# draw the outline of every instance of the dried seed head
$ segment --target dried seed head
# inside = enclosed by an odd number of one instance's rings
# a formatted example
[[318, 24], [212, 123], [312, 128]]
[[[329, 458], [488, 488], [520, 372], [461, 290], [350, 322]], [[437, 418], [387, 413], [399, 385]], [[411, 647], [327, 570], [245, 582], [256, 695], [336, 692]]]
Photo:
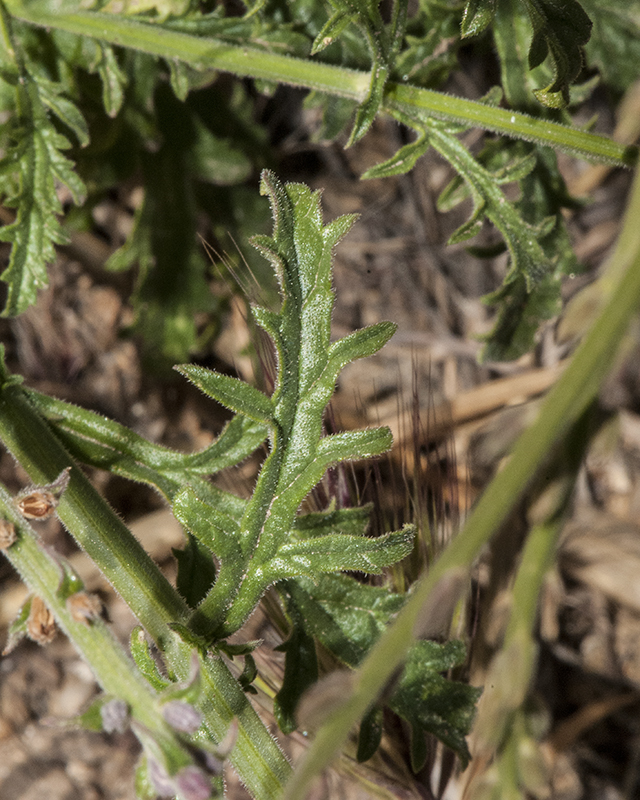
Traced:
[[34, 596], [31, 602], [31, 606], [29, 616], [27, 622], [27, 633], [30, 639], [41, 645], [49, 643], [55, 638], [56, 632], [56, 625], [54, 616], [39, 596]]
[[81, 622], [87, 625], [92, 621], [97, 619], [101, 616], [103, 607], [100, 599], [98, 595], [81, 591], [70, 596], [66, 601], [67, 608], [73, 620], [77, 622]]
[[32, 488], [21, 494], [16, 499], [16, 505], [21, 514], [27, 519], [42, 520], [47, 519], [53, 515], [60, 499], [69, 482], [70, 466], [62, 471], [54, 482], [45, 486]]
[[0, 550], [6, 550], [17, 540], [17, 536], [14, 525], [10, 521], [2, 519], [0, 522]]
[[44, 520], [52, 516], [55, 510], [57, 503], [56, 499], [52, 493], [47, 491], [37, 490], [17, 499], [16, 504], [18, 509], [23, 516], [28, 519]]

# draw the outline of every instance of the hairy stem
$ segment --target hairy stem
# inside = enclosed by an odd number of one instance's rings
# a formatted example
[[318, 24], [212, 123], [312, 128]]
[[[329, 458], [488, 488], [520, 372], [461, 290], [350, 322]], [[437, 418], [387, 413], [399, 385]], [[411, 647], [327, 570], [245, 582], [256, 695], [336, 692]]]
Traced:
[[[172, 30], [159, 24], [146, 23], [119, 15], [81, 10], [70, 12], [52, 11], [50, 5], [39, 1], [10, 0], [5, 5], [13, 16], [31, 24], [58, 29], [135, 49], [171, 60], [179, 60], [199, 68], [224, 71], [240, 76], [279, 82], [310, 89], [360, 102], [366, 97], [370, 86], [370, 75], [365, 72], [338, 67], [320, 62], [271, 53], [253, 47], [200, 37]], [[546, 120], [421, 88], [387, 82], [382, 108], [389, 113], [398, 112], [407, 117], [425, 116], [481, 128], [503, 135], [558, 148], [580, 157], [622, 166], [633, 166], [637, 159], [637, 148], [618, 144], [610, 139]]]
[[[188, 678], [191, 662], [191, 649], [169, 628], [169, 623], [188, 619], [187, 606], [123, 523], [100, 497], [78, 468], [73, 466], [69, 485], [62, 498], [58, 510], [61, 519], [86, 552], [91, 556], [163, 652], [169, 670], [180, 680]], [[234, 716], [239, 720], [238, 743], [229, 757], [242, 780], [257, 799], [273, 800], [280, 795], [281, 788], [290, 770], [289, 765], [224, 662], [217, 658], [205, 658], [203, 662], [203, 676], [209, 686], [203, 711], [206, 725], [215, 741], [221, 740]], [[19, 385], [4, 371], [0, 395], [0, 438], [37, 485], [50, 483], [62, 470], [74, 463], [44, 422], [30, 405]]]

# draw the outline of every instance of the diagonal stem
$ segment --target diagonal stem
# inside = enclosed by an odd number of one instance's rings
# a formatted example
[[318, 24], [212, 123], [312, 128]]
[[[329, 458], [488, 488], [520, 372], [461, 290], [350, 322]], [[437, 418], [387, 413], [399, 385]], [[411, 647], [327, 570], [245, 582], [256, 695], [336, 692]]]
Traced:
[[[179, 32], [163, 25], [143, 22], [120, 15], [84, 10], [66, 11], [52, 11], [50, 5], [41, 1], [8, 0], [6, 7], [13, 16], [34, 25], [58, 29], [135, 49], [173, 61], [177, 59], [198, 68], [225, 71], [239, 76], [263, 79], [306, 88], [360, 102], [366, 97], [370, 86], [370, 74], [307, 59], [294, 58], [239, 44]], [[449, 122], [479, 127], [499, 134], [557, 148], [579, 157], [629, 167], [636, 164], [638, 153], [637, 147], [621, 145], [610, 139], [546, 120], [434, 91], [388, 81], [382, 108], [388, 113], [399, 112], [409, 117], [422, 114]]]
[[469, 570], [478, 554], [510, 512], [534, 477], [539, 466], [555, 444], [559, 442], [595, 398], [602, 382], [610, 370], [630, 321], [640, 305], [640, 227], [636, 224], [640, 210], [640, 173], [637, 172], [619, 243], [601, 283], [605, 301], [600, 314], [575, 353], [566, 371], [548, 395], [537, 420], [518, 440], [508, 465], [496, 476], [482, 496], [463, 529], [419, 582], [395, 621], [377, 643], [355, 675], [352, 692], [318, 734], [286, 789], [285, 800], [302, 800], [313, 777], [329, 764], [344, 743], [352, 726], [360, 719], [402, 663], [413, 641], [416, 622], [440, 583], [461, 570]]

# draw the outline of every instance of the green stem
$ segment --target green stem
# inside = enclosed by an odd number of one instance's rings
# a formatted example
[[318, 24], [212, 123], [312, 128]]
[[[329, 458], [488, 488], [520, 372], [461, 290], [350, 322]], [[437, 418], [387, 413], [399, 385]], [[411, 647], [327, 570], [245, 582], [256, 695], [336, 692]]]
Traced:
[[533, 478], [544, 458], [561, 439], [594, 399], [603, 380], [611, 368], [621, 340], [640, 303], [640, 227], [636, 224], [640, 211], [640, 173], [636, 175], [620, 241], [625, 243], [612, 255], [612, 264], [625, 255], [624, 267], [618, 263], [614, 269], [622, 274], [614, 287], [602, 289], [608, 297], [599, 317], [576, 351], [571, 363], [557, 384], [549, 393], [537, 420], [518, 440], [508, 465], [498, 473], [480, 499], [463, 529], [420, 581], [395, 621], [377, 643], [356, 674], [353, 684], [355, 689], [321, 730], [287, 786], [284, 800], [302, 800], [312, 778], [330, 763], [345, 741], [351, 728], [362, 716], [404, 660], [414, 638], [414, 628], [422, 610], [441, 580], [463, 569], [468, 571], [482, 548], [498, 529]]
[[[369, 73], [338, 67], [313, 60], [296, 58], [272, 53], [249, 46], [200, 37], [118, 15], [92, 11], [52, 12], [45, 3], [10, 0], [5, 4], [13, 16], [31, 24], [58, 29], [138, 50], [170, 60], [180, 60], [199, 68], [230, 72], [238, 76], [256, 78], [289, 84], [361, 102], [367, 95], [370, 85]], [[546, 120], [425, 89], [387, 82], [383, 110], [388, 113], [399, 112], [407, 117], [435, 117], [445, 121], [479, 127], [499, 134], [522, 139], [567, 151], [572, 155], [622, 166], [633, 166], [637, 159], [637, 148], [618, 144], [610, 139]]]
[[[126, 602], [163, 652], [170, 655], [176, 646], [176, 638], [168, 627], [168, 623], [187, 620], [188, 608], [123, 522], [108, 507], [89, 482], [80, 469], [74, 466], [71, 471], [69, 485], [62, 498], [57, 510], [60, 519]], [[0, 389], [0, 437], [6, 446], [19, 461], [36, 485], [45, 485], [53, 481], [62, 470], [73, 464], [72, 460], [25, 398], [22, 389], [6, 376], [3, 385]]]
[[91, 668], [96, 679], [106, 693], [123, 700], [128, 706], [133, 717], [154, 733], [155, 737], [162, 740], [171, 735], [159, 712], [154, 693], [103, 621], [98, 619], [89, 623], [74, 621], [66, 606], [66, 598], [61, 596], [58, 590], [61, 579], [61, 567], [54, 557], [43, 549], [32, 529], [17, 513], [12, 499], [4, 487], [0, 485], [0, 514], [14, 524], [18, 537], [16, 542], [4, 553], [32, 591], [43, 599], [48, 609], [52, 611], [59, 625]]
[[630, 167], [634, 166], [637, 160], [637, 148], [633, 146], [623, 146], [610, 139], [547, 120], [534, 118], [523, 113], [484, 104], [425, 89], [390, 83], [387, 88], [385, 108], [390, 111], [396, 110], [418, 118], [422, 113], [426, 118], [433, 117], [448, 122], [455, 122], [477, 127], [503, 135], [532, 142], [544, 146], [550, 146], [580, 157]]
[[[168, 627], [170, 622], [188, 620], [187, 606], [126, 527], [101, 498], [78, 468], [73, 466], [69, 485], [58, 507], [59, 516], [82, 547], [93, 559], [164, 653], [168, 667], [180, 680], [189, 677], [192, 650]], [[239, 723], [238, 743], [230, 755], [230, 760], [244, 783], [258, 800], [276, 800], [290, 771], [288, 763], [223, 661], [215, 658], [205, 658], [203, 662], [203, 677], [209, 686], [202, 710], [206, 725], [216, 742], [221, 740], [235, 716]], [[38, 486], [49, 483], [66, 467], [74, 463], [44, 422], [30, 405], [19, 385], [3, 370], [0, 391], [0, 438]]]

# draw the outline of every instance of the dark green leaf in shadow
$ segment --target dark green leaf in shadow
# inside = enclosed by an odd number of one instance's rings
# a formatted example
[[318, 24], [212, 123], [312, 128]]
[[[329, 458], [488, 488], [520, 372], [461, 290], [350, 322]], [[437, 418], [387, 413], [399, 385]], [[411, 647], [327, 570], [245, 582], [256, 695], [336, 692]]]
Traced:
[[242, 672], [238, 678], [238, 680], [244, 692], [252, 694], [256, 694], [257, 692], [256, 688], [252, 685], [258, 674], [257, 668], [253, 656], [248, 653], [244, 655], [244, 667]]
[[382, 736], [383, 726], [383, 709], [376, 705], [371, 708], [363, 718], [360, 724], [356, 756], [357, 761], [360, 763], [367, 761], [374, 755], [380, 744]]
[[569, 85], [578, 77], [583, 65], [582, 47], [589, 41], [592, 25], [589, 18], [577, 0], [563, 0], [562, 4], [551, 0], [523, 0], [533, 28], [533, 37], [529, 52], [529, 66], [531, 70], [540, 65], [550, 54], [555, 75], [554, 79], [547, 87], [534, 92], [539, 101], [551, 108], [561, 108], [569, 103]]
[[428, 138], [424, 132], [420, 132], [415, 141], [405, 145], [397, 151], [393, 157], [369, 169], [362, 175], [362, 179], [370, 179], [386, 177], [408, 173], [414, 167], [417, 160], [425, 154], [430, 147]]
[[453, 640], [442, 644], [432, 641], [420, 641], [411, 648], [402, 677], [389, 702], [391, 709], [420, 729], [432, 733], [458, 753], [465, 767], [469, 757], [465, 736], [469, 733], [475, 712], [475, 705], [481, 690], [463, 683], [448, 681], [440, 674], [462, 663], [466, 656], [464, 645], [460, 641]]
[[290, 610], [292, 622], [292, 628], [288, 639], [276, 649], [285, 652], [285, 665], [283, 683], [274, 700], [274, 713], [280, 729], [287, 735], [296, 729], [295, 711], [302, 694], [318, 680], [318, 666], [314, 638], [305, 631], [304, 625], [300, 621], [294, 605]]
[[189, 533], [186, 545], [183, 549], [173, 548], [172, 552], [178, 564], [178, 571], [176, 579], [176, 587], [181, 596], [185, 599], [190, 608], [196, 608], [213, 584], [215, 580], [216, 572], [210, 549], [205, 546], [193, 535]]

